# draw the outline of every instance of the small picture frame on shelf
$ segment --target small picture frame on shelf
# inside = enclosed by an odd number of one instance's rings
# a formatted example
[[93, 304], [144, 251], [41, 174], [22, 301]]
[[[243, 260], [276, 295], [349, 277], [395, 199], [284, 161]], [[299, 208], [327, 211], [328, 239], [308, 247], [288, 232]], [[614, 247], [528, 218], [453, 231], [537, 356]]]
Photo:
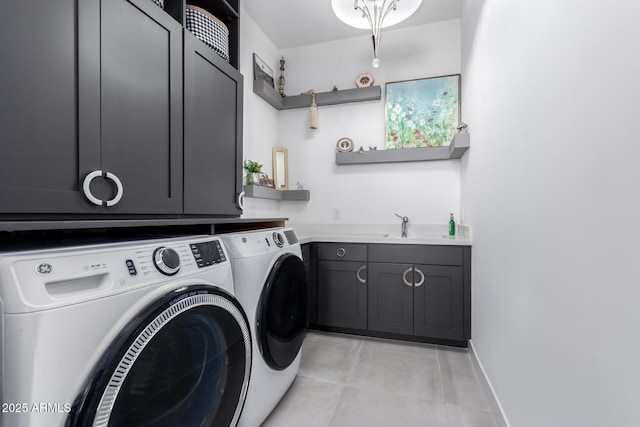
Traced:
[[271, 87], [275, 89], [274, 82], [273, 71], [257, 54], [253, 53], [253, 62], [254, 76], [254, 80], [263, 80], [267, 82]]

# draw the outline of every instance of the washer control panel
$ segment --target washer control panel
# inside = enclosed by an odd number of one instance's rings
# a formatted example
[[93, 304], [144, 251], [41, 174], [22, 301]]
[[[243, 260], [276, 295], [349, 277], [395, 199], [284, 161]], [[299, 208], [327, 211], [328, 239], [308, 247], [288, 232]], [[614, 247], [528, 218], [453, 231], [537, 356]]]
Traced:
[[219, 240], [209, 241], [210, 242], [194, 243], [190, 244], [190, 248], [198, 266], [200, 268], [208, 266], [226, 261], [226, 257]]
[[185, 278], [199, 273], [207, 274], [207, 280], [225, 287], [231, 279], [231, 267], [225, 247], [218, 236], [200, 235], [133, 242], [129, 242], [7, 253], [0, 258], [0, 300], [11, 305], [12, 312], [25, 312], [65, 305], [112, 294], [128, 289], [162, 283], [175, 278]]

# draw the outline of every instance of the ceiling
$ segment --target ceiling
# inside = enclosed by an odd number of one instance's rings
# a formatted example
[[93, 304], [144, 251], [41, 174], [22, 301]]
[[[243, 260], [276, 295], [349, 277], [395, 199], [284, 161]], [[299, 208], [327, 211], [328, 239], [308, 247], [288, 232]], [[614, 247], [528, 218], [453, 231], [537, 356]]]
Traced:
[[[362, 35], [367, 34], [367, 30], [356, 29], [348, 26], [340, 21], [332, 12], [330, 0], [242, 0], [242, 6], [278, 49], [284, 49]], [[453, 19], [460, 18], [462, 0], [423, 0], [417, 12], [405, 21], [390, 28], [400, 28]], [[354, 0], [342, 0], [351, 2]]]

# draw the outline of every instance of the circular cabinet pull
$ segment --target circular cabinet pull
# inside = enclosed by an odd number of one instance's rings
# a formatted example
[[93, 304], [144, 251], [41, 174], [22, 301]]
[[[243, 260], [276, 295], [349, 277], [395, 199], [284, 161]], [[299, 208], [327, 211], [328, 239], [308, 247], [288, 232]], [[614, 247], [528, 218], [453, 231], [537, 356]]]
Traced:
[[413, 267], [410, 267], [406, 270], [405, 270], [402, 276], [404, 284], [410, 287], [414, 286], [413, 285], [412, 283], [408, 281], [406, 275], [413, 270]]
[[242, 210], [244, 210], [244, 202], [245, 192], [243, 191], [239, 193], [237, 199], [237, 203], [238, 207]]
[[106, 178], [111, 180], [116, 184], [117, 190], [116, 194], [113, 199], [110, 200], [105, 202], [105, 206], [110, 207], [116, 205], [121, 200], [123, 193], [123, 187], [121, 182], [117, 176], [109, 172], [106, 173]]
[[357, 271], [356, 274], [357, 280], [361, 283], [366, 284], [366, 279], [363, 279], [360, 275], [361, 272], [365, 270], [366, 270], [366, 265], [362, 265]]
[[343, 247], [337, 249], [336, 255], [341, 258], [345, 256], [346, 255], [346, 251]]
[[[105, 175], [102, 170], [95, 170], [95, 171], [88, 173], [83, 182], [83, 191], [87, 199], [92, 203], [99, 206], [103, 206], [104, 205], [108, 207], [116, 205], [121, 199], [123, 194], [123, 187], [121, 182], [117, 176], [109, 172], [108, 171]], [[116, 185], [117, 189], [116, 195], [111, 200], [104, 202], [96, 197], [91, 193], [90, 187], [91, 183], [94, 179], [98, 177], [103, 176], [103, 173], [107, 179], [111, 179]]]
[[416, 268], [415, 271], [416, 273], [420, 274], [421, 277], [419, 281], [414, 285], [416, 288], [421, 286], [424, 284], [425, 280], [425, 276], [423, 272], [419, 269]]
[[92, 203], [99, 206], [102, 206], [102, 200], [98, 199], [91, 193], [90, 186], [92, 181], [97, 177], [102, 176], [103, 173], [102, 170], [96, 170], [91, 172], [84, 178], [83, 185], [83, 191], [87, 199]]

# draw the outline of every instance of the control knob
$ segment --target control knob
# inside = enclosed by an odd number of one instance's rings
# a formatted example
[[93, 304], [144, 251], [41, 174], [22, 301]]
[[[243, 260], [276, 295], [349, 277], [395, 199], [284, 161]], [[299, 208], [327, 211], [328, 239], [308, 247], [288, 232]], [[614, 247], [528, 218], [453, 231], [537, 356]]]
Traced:
[[175, 250], [165, 247], [159, 247], [154, 250], [153, 256], [153, 260], [154, 264], [158, 271], [165, 275], [170, 276], [175, 275], [179, 271], [180, 267], [180, 258], [178, 254]]
[[284, 245], [284, 238], [282, 234], [278, 232], [274, 232], [273, 235], [273, 240], [277, 247], [282, 248]]

